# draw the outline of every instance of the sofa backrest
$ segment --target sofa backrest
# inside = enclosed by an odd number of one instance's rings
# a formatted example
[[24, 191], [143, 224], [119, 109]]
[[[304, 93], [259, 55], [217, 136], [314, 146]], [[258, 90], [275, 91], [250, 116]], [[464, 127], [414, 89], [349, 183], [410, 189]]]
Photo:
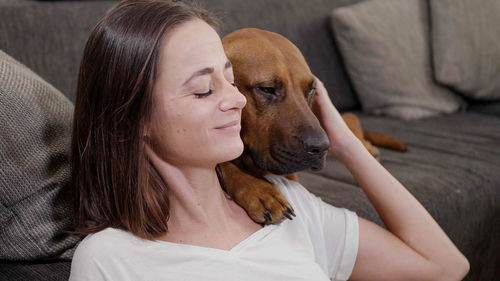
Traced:
[[74, 103], [75, 98], [78, 70], [81, 57], [87, 38], [92, 28], [98, 20], [115, 1], [61, 2], [55, 1], [41, 2], [29, 0], [0, 0], [0, 49], [24, 64], [64, 94]]
[[[75, 96], [78, 67], [88, 34], [99, 18], [115, 1], [102, 1], [72, 2], [17, 0], [0, 0], [0, 48], [26, 65], [66, 95], [71, 101], [75, 101]], [[221, 28], [221, 36], [239, 28], [254, 27], [269, 30], [283, 35], [297, 45], [304, 55], [313, 73], [324, 82], [335, 105], [341, 110], [359, 109], [359, 103], [346, 73], [329, 24], [329, 15], [334, 8], [359, 2], [360, 0], [209, 0], [196, 0], [201, 4], [221, 17], [223, 24]]]

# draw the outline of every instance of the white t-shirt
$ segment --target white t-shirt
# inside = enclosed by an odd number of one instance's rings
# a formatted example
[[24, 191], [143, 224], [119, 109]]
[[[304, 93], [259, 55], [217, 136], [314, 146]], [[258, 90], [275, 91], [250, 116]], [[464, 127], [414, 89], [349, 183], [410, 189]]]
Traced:
[[139, 238], [129, 232], [113, 228], [108, 228], [85, 237], [76, 249], [71, 266], [70, 281], [91, 280], [117, 280], [121, 281], [156, 280], [194, 281], [207, 280], [220, 281], [229, 280], [233, 281], [296, 280], [310, 281], [315, 280], [347, 280], [352, 272], [358, 249], [358, 220], [356, 214], [348, 210], [334, 207], [324, 202], [318, 197], [307, 191], [301, 184], [279, 176], [265, 176], [268, 180], [277, 185], [297, 213], [293, 220], [286, 220], [277, 225], [267, 225], [254, 233], [231, 249], [226, 250], [161, 241], [152, 241]]

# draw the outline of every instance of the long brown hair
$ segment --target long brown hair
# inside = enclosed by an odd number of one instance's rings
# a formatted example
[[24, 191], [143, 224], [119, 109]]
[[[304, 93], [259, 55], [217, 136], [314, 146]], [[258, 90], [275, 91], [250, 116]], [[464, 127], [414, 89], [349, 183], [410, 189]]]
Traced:
[[155, 80], [161, 40], [169, 31], [183, 23], [197, 18], [203, 20], [215, 28], [218, 20], [206, 11], [194, 5], [189, 5], [179, 1], [143, 0], [125, 0], [118, 3], [109, 10], [92, 30], [84, 50], [79, 72], [77, 94], [75, 106], [72, 141], [72, 186], [75, 214], [74, 221], [75, 229], [74, 234], [83, 235], [94, 233], [108, 227], [113, 227], [127, 230], [140, 237], [150, 239], [167, 231], [167, 225], [169, 205], [166, 185], [146, 157], [144, 141], [141, 137], [144, 125], [150, 121], [153, 101], [152, 91]]

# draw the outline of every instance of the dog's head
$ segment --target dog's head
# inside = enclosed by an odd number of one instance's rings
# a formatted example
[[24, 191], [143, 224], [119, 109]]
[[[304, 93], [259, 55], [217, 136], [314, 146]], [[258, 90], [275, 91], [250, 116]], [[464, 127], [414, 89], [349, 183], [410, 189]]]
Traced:
[[239, 85], [239, 90], [247, 97], [247, 104], [242, 113], [242, 129], [241, 134], [245, 147], [245, 152], [237, 161], [249, 170], [254, 172], [265, 171], [277, 174], [288, 174], [309, 168], [317, 170], [323, 167], [326, 154], [330, 144], [327, 136], [309, 106], [315, 91], [315, 86], [313, 76], [303, 56], [295, 45], [279, 34], [253, 28], [237, 30], [225, 36], [222, 40], [227, 57], [233, 65], [235, 80]]

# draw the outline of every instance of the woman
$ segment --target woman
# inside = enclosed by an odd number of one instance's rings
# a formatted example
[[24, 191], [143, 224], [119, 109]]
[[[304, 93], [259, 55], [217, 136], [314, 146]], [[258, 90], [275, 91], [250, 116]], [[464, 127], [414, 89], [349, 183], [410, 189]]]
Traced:
[[231, 63], [227, 60], [219, 37], [214, 29], [215, 20], [204, 11], [179, 2], [135, 0], [120, 2], [108, 12], [91, 33], [81, 63], [74, 120], [73, 144], [73, 181], [76, 215], [76, 233], [89, 234], [79, 245], [73, 258], [70, 280], [257, 280], [400, 280], [460, 280], [468, 271], [467, 261], [426, 211], [364, 148], [347, 127], [328, 97], [327, 91], [318, 79], [313, 108], [329, 137], [332, 151], [349, 169], [377, 210], [390, 232], [356, 216], [353, 212], [328, 205], [296, 183], [277, 176], [269, 176], [268, 180], [277, 185], [295, 209], [296, 219], [265, 227], [256, 223], [222, 190], [216, 171], [217, 164], [234, 159], [243, 152], [243, 144], [239, 135], [241, 111], [247, 101], [236, 88]]

